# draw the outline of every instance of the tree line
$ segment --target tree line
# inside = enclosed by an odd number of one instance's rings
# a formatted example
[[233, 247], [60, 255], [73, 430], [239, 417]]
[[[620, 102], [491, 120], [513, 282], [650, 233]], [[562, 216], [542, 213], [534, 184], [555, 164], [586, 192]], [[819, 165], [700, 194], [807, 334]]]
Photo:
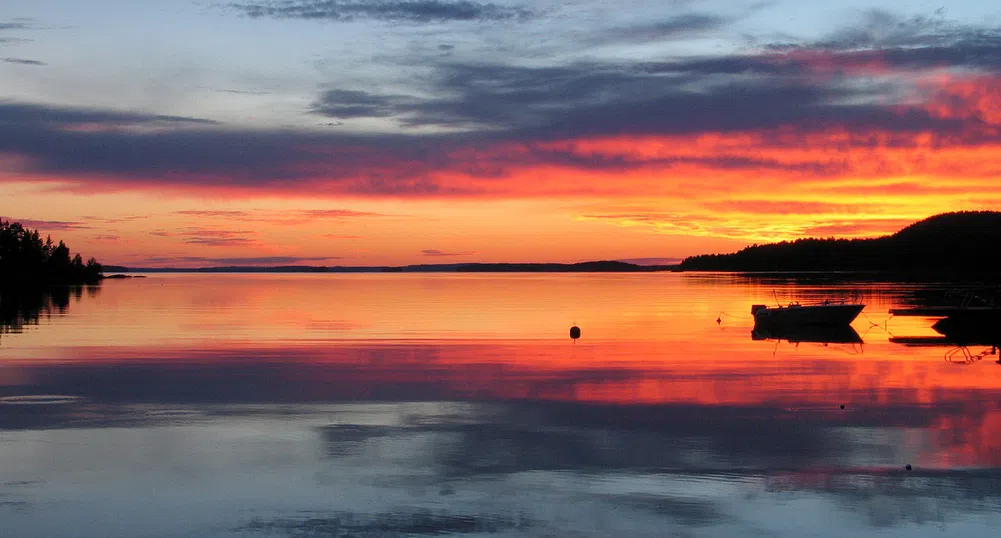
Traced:
[[973, 211], [940, 214], [912, 224], [894, 234], [877, 238], [861, 239], [810, 238], [763, 245], [752, 245], [732, 254], [712, 254], [689, 257], [680, 264], [681, 270], [769, 272], [794, 271], [851, 271], [969, 273], [984, 273], [999, 274], [1001, 267], [1001, 212], [987, 211]]
[[103, 266], [92, 257], [85, 263], [79, 253], [72, 255], [70, 250], [62, 240], [55, 244], [50, 235], [43, 240], [38, 230], [30, 230], [19, 223], [0, 220], [0, 286], [7, 288], [27, 288], [40, 286], [90, 284], [99, 282], [103, 277]]

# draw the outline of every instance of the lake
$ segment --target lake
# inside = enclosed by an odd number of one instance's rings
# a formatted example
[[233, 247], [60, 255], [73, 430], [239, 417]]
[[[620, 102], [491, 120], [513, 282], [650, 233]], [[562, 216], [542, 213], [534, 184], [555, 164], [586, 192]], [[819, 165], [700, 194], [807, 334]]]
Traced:
[[[34, 314], [5, 306], [6, 332], [0, 336], [0, 526], [6, 536], [250, 537], [533, 536], [989, 536], [1001, 525], [1001, 366], [985, 346], [914, 346], [890, 339], [935, 335], [928, 319], [889, 317], [888, 310], [941, 294], [951, 285], [844, 282], [831, 277], [754, 279], [728, 274], [151, 274], [148, 278], [111, 281], [33, 306]], [[857, 296], [868, 305], [850, 334], [832, 334], [797, 342], [753, 335], [750, 305]], [[568, 338], [573, 324], [581, 327], [581, 339]]]

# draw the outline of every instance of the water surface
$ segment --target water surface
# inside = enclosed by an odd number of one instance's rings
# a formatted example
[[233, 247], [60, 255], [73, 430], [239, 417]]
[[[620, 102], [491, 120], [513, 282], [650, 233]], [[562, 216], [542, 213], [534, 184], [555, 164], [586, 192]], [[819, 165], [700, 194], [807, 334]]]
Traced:
[[[929, 319], [889, 317], [887, 311], [947, 287], [942, 285], [746, 279], [737, 275], [655, 274], [560, 274], [160, 275], [106, 283], [59, 300], [0, 335], [0, 518], [12, 536], [604, 536], [846, 536], [993, 535], [1001, 504], [1001, 368], [983, 346], [909, 346], [890, 341], [893, 336], [932, 336]], [[825, 342], [751, 338], [750, 304], [858, 295], [868, 306], [854, 326], [858, 339], [834, 333]], [[583, 329], [581, 340], [567, 337], [574, 322]]]

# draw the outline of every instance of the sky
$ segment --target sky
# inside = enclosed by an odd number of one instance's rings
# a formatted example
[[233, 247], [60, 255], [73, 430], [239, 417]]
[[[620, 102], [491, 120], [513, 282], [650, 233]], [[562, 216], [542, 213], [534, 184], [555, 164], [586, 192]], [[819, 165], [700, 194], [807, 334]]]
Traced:
[[890, 233], [918, 219], [946, 211], [1001, 208], [1001, 9], [986, 2], [870, 2], [600, 0], [159, 0], [35, 0], [0, 3], [0, 216], [40, 230], [103, 262], [134, 267], [238, 265], [373, 265], [422, 263], [634, 260], [647, 263], [801, 237], [866, 237]]

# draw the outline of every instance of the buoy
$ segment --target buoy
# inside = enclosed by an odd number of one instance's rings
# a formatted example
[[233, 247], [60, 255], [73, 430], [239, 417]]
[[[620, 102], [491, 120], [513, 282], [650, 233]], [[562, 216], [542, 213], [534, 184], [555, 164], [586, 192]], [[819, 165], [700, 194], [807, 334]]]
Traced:
[[845, 405], [843, 404], [841, 404], [840, 407], [840, 409], [845, 409]]
[[906, 466], [905, 464], [905, 469], [908, 471], [912, 470], [912, 468], [911, 464], [907, 464]]
[[570, 337], [575, 340], [581, 337], [581, 329], [577, 326], [575, 325], [570, 328]]

